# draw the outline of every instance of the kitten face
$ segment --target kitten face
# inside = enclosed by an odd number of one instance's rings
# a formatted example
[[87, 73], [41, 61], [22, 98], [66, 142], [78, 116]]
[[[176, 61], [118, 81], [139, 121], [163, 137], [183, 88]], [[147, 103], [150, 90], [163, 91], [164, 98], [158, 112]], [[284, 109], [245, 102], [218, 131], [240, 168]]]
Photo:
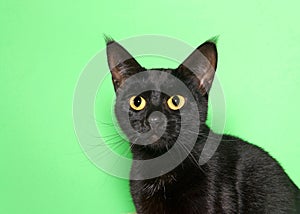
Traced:
[[[117, 90], [117, 100], [115, 108], [115, 112], [120, 126], [123, 131], [127, 136], [130, 142], [136, 145], [144, 145], [149, 149], [161, 152], [168, 150], [176, 141], [179, 135], [182, 131], [189, 132], [191, 126], [198, 127], [194, 110], [192, 109], [197, 109], [197, 115], [202, 123], [205, 123], [207, 112], [207, 97], [203, 96], [197, 88], [198, 82], [194, 82], [190, 80], [181, 79], [177, 69], [166, 69], [164, 70], [148, 70], [141, 72], [143, 78], [133, 78], [133, 80], [125, 81], [123, 85]], [[177, 81], [183, 82], [184, 88], [178, 86]], [[183, 122], [181, 117], [190, 122]], [[169, 78], [169, 75], [173, 75], [175, 78]], [[149, 88], [155, 90], [147, 90]], [[169, 93], [164, 93], [166, 91]]]
[[[210, 88], [215, 69], [212, 69], [211, 63], [216, 65], [216, 51], [214, 43], [208, 43], [199, 47], [203, 49], [205, 55], [204, 59], [197, 57], [199, 50], [192, 54], [176, 69], [156, 69], [148, 70], [140, 66], [134, 58], [122, 47], [114, 41], [109, 41], [107, 49], [109, 67], [112, 73], [113, 81], [117, 96], [115, 111], [121, 129], [125, 133], [132, 144], [141, 146], [145, 148], [157, 151], [164, 151], [169, 149], [176, 142], [181, 131], [191, 132], [191, 127], [199, 129], [198, 124], [200, 123], [194, 118], [199, 118], [201, 123], [205, 123], [207, 112], [207, 93]], [[194, 73], [193, 68], [200, 72]], [[206, 60], [210, 57], [213, 61]], [[200, 57], [204, 57], [201, 51]]]
[[[199, 110], [197, 113], [201, 115], [203, 123], [205, 121], [207, 109], [207, 100], [199, 93], [190, 94], [191, 87], [184, 89], [176, 87], [176, 81], [163, 74], [165, 73], [173, 75], [177, 75], [177, 70], [168, 69], [159, 71], [149, 70], [143, 72], [143, 78], [135, 79], [131, 81], [125, 81], [123, 86], [118, 91], [118, 96], [115, 108], [115, 112], [120, 126], [129, 139], [131, 143], [144, 145], [150, 149], [160, 150], [161, 151], [166, 150], [172, 146], [176, 141], [180, 133], [183, 129], [187, 130], [189, 126], [193, 124], [193, 120], [196, 116], [191, 112], [196, 106]], [[188, 124], [183, 124], [181, 118], [184, 117], [191, 122]], [[147, 90], [147, 88], [155, 89], [153, 90]], [[197, 96], [197, 102], [194, 101]], [[164, 93], [164, 91], [168, 91], [168, 93]], [[155, 75], [152, 74], [156, 71]]]

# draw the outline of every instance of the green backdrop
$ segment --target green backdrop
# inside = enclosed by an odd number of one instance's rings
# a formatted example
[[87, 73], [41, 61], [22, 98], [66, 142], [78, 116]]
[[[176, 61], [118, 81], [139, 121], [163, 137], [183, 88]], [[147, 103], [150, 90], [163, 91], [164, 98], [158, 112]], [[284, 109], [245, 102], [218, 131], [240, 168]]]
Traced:
[[[174, 37], [184, 41], [195, 47], [207, 39], [215, 35], [220, 35], [218, 46], [219, 52], [219, 64], [217, 72], [224, 91], [226, 102], [226, 123], [225, 132], [239, 136], [266, 149], [279, 161], [296, 184], [300, 187], [300, 141], [298, 136], [300, 116], [299, 112], [300, 72], [299, 54], [300, 46], [299, 10], [300, 4], [297, 0], [275, 2], [270, 0], [242, 1], [205, 1], [195, 0], [174, 2], [170, 0], [160, 1], [156, 0], [150, 1], [129, 0], [125, 1], [57, 1], [33, 1], [1, 0], [0, 5], [0, 91], [2, 100], [0, 106], [0, 213], [86, 213], [125, 213], [134, 211], [128, 188], [128, 181], [113, 177], [100, 170], [89, 161], [80, 148], [73, 128], [72, 107], [73, 95], [77, 81], [84, 67], [94, 55], [105, 47], [102, 34], [107, 33], [118, 41], [135, 35], [158, 34]], [[143, 65], [150, 67], [168, 66], [175, 63], [153, 59], [140, 60]], [[112, 86], [106, 88], [111, 95]]]

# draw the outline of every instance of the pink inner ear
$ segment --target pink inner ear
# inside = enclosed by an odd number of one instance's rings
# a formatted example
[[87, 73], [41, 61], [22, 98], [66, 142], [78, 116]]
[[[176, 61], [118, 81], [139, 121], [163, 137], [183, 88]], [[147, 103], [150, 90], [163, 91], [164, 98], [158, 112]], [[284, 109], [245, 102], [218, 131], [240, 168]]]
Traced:
[[107, 49], [107, 54], [108, 64], [111, 71], [121, 65], [124, 64], [128, 65], [130, 67], [141, 67], [137, 61], [134, 58], [126, 49], [116, 42], [110, 42], [112, 43], [108, 43], [107, 46], [106, 51]]
[[199, 89], [203, 95], [209, 92], [210, 89], [213, 81], [217, 65], [217, 50], [215, 44], [212, 42], [205, 42], [205, 43], [201, 45], [190, 54], [179, 67], [180, 68], [179, 70], [183, 71], [187, 70], [194, 73], [195, 75], [199, 80]]
[[109, 68], [111, 72], [115, 89], [117, 89], [124, 81], [128, 76], [132, 75], [137, 72], [138, 72], [144, 69], [140, 65], [126, 49], [121, 46], [121, 45], [114, 41], [108, 40], [110, 41], [107, 45], [107, 56]]
[[217, 64], [217, 52], [216, 45], [212, 42], [205, 42], [204, 44], [200, 45], [197, 49], [203, 54], [210, 64], [210, 66], [214, 68], [214, 70], [216, 70]]

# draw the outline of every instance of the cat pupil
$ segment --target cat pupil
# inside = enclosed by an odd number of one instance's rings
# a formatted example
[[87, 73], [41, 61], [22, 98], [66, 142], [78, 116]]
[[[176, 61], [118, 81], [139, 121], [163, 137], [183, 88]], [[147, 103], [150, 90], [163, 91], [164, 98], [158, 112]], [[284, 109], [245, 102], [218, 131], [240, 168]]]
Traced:
[[172, 103], [176, 106], [178, 106], [180, 101], [179, 102], [179, 97], [178, 96], [174, 96], [172, 99]]
[[135, 98], [134, 101], [134, 105], [137, 107], [139, 107], [141, 103], [141, 101], [142, 101], [140, 97], [139, 96]]

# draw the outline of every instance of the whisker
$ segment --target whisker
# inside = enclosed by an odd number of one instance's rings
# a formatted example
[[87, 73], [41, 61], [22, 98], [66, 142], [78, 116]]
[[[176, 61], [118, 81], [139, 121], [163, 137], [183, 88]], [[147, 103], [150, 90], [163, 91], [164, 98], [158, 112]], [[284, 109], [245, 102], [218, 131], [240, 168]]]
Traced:
[[189, 159], [191, 160], [194, 165], [202, 171], [204, 175], [208, 175], [206, 173], [198, 163], [198, 162], [194, 156], [191, 152], [188, 152], [188, 148], [186, 148], [186, 146], [180, 142], [178, 142], [178, 145], [180, 145], [186, 153], [187, 154]]

